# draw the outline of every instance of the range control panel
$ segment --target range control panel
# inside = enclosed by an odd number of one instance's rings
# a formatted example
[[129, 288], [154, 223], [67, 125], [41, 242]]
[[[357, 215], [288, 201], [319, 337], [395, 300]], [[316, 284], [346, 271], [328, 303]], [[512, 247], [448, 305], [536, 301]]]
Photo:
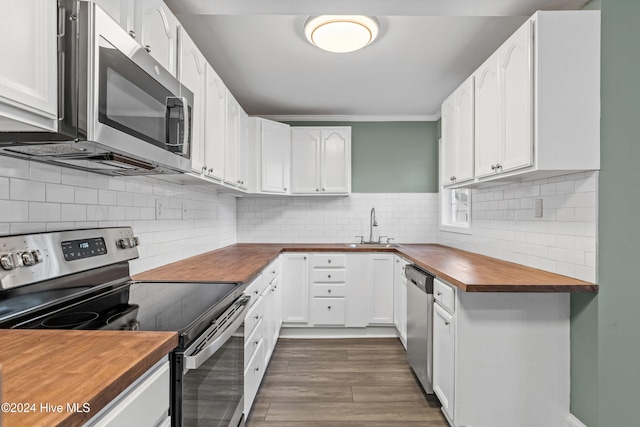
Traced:
[[66, 275], [134, 259], [138, 257], [137, 247], [140, 243], [139, 238], [134, 236], [131, 227], [117, 227], [64, 231], [24, 235], [0, 236], [0, 291]]

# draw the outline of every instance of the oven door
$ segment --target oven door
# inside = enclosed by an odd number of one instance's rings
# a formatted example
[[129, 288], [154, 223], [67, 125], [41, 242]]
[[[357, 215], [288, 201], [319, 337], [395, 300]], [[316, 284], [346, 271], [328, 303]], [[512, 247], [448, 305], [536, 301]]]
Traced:
[[241, 297], [215, 321], [211, 325], [195, 342], [182, 352], [178, 351], [174, 354], [174, 390], [172, 413], [172, 427], [235, 427], [244, 425], [244, 331], [243, 324], [249, 298]]

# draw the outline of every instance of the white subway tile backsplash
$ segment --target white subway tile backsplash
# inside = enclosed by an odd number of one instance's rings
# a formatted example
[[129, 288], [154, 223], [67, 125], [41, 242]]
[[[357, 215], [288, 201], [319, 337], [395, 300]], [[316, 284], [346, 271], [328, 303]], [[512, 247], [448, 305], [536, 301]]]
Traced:
[[[472, 221], [469, 235], [464, 236], [440, 230], [437, 236], [438, 243], [471, 251], [594, 282], [596, 278], [597, 188], [598, 172], [588, 172], [472, 190]], [[534, 202], [536, 198], [543, 198], [543, 218], [534, 218]]]
[[354, 242], [360, 240], [354, 236], [363, 235], [365, 240], [369, 240], [369, 221], [371, 208], [375, 206], [378, 227], [374, 227], [374, 241], [381, 236], [387, 236], [401, 243], [435, 243], [437, 220], [437, 193], [354, 193], [347, 197], [276, 197], [270, 198], [246, 197], [238, 200], [238, 242], [293, 242], [297, 243], [324, 242]]
[[33, 181], [23, 179], [11, 178], [9, 183], [10, 193], [9, 198], [13, 200], [34, 201], [45, 201], [45, 183]]
[[[132, 274], [177, 260], [222, 247], [236, 242], [236, 198], [219, 196], [212, 188], [182, 186], [151, 177], [112, 177], [8, 158], [0, 156], [0, 210], [3, 214], [0, 225], [0, 235], [96, 227], [132, 226], [135, 234], [141, 237], [140, 258], [131, 262]], [[166, 218], [156, 221], [156, 195], [167, 196], [168, 206]], [[187, 212], [183, 213], [183, 206], [187, 207]]]

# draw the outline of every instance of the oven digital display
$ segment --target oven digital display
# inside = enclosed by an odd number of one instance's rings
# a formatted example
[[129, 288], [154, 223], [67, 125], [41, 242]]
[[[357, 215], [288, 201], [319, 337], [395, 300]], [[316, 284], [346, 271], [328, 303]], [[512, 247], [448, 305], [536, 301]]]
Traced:
[[107, 250], [104, 239], [101, 237], [99, 238], [92, 238], [79, 240], [67, 241], [62, 242], [62, 250], [66, 261], [72, 261], [106, 254]]

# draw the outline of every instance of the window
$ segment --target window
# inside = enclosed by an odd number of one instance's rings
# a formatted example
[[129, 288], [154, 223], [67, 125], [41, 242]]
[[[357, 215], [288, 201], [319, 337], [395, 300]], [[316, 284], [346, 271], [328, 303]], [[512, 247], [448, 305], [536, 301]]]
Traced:
[[441, 200], [441, 229], [448, 231], [468, 232], [470, 226], [471, 212], [471, 193], [469, 189], [455, 189], [449, 190], [443, 189]]

